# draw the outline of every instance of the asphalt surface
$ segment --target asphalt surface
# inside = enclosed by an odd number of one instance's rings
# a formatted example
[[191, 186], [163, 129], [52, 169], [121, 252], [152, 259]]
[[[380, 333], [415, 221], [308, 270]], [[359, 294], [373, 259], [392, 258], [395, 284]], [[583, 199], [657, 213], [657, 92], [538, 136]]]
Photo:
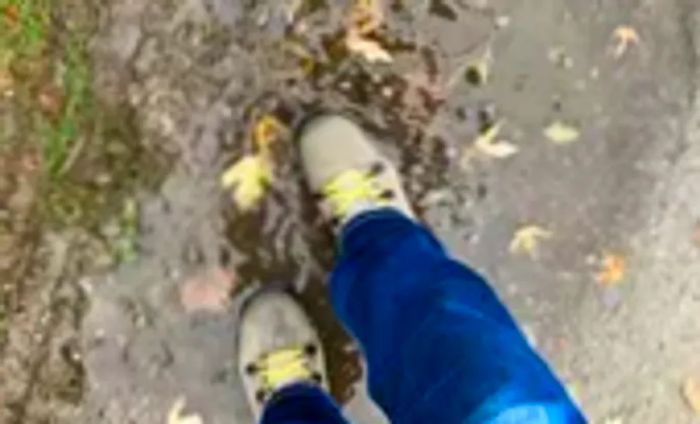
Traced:
[[[425, 221], [456, 255], [486, 275], [521, 321], [533, 343], [551, 362], [594, 423], [692, 423], [698, 420], [683, 398], [681, 388], [686, 379], [700, 372], [700, 246], [697, 239], [700, 205], [700, 108], [699, 104], [700, 6], [691, 0], [589, 1], [443, 1], [446, 9], [421, 1], [386, 9], [387, 31], [424, 46], [398, 54], [392, 65], [352, 65], [357, 58], [333, 62], [318, 76], [297, 76], [273, 49], [286, 35], [275, 23], [283, 3], [259, 2], [252, 8], [224, 1], [189, 0], [175, 7], [167, 2], [112, 2], [96, 44], [101, 90], [115, 102], [127, 102], [141, 120], [143, 144], [176, 153], [180, 158], [162, 189], [142, 203], [141, 259], [106, 276], [85, 282], [92, 304], [83, 326], [87, 376], [86, 421], [110, 423], [162, 423], [177, 399], [185, 396], [189, 410], [209, 423], [252, 422], [235, 371], [235, 334], [237, 310], [243, 297], [261, 285], [281, 283], [299, 293], [329, 342], [337, 397], [351, 397], [348, 414], [359, 422], [380, 422], [358, 383], [352, 397], [347, 389], [358, 376], [352, 345], [331, 322], [323, 282], [332, 262], [332, 241], [316, 220], [300, 181], [291, 143], [282, 149], [273, 193], [254, 217], [237, 214], [217, 181], [222, 168], [248, 148], [241, 141], [259, 109], [285, 110], [293, 122], [317, 106], [347, 111], [377, 133], [400, 165], [410, 195]], [[238, 296], [220, 314], [188, 314], [180, 304], [179, 287], [199, 272], [222, 267], [236, 270], [241, 280]], [[443, 95], [437, 105], [405, 90], [399, 102], [387, 102], [379, 90], [344, 92], [342, 81], [365, 86], [377, 83], [372, 75], [383, 81], [429, 79], [420, 89], [439, 85]], [[517, 154], [504, 158], [468, 154], [483, 115], [503, 123], [501, 137], [519, 147]], [[304, 41], [314, 50], [341, 26], [347, 4], [319, 9], [303, 17], [308, 26]], [[551, 233], [538, 244], [536, 255], [513, 253], [509, 247], [517, 230], [533, 224]], [[565, 146], [551, 142], [542, 131], [557, 120], [577, 128], [581, 137]], [[487, 83], [476, 88], [461, 77], [465, 65], [485, 58], [490, 63]], [[621, 258], [625, 265], [619, 282], [600, 283], [605, 255]], [[633, 29], [638, 38], [617, 55], [615, 33], [620, 27]]]

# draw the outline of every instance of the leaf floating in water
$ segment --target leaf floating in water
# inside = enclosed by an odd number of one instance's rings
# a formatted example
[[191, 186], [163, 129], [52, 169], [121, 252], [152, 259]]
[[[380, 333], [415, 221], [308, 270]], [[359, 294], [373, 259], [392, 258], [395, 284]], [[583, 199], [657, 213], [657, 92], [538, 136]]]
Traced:
[[626, 272], [626, 259], [620, 255], [609, 253], [604, 255], [602, 262], [602, 269], [596, 276], [597, 281], [602, 285], [608, 287], [613, 287], [619, 284], [624, 280]]
[[683, 386], [683, 394], [685, 399], [692, 411], [696, 414], [700, 416], [700, 376], [692, 376], [687, 378]]
[[534, 259], [537, 257], [539, 244], [542, 239], [550, 239], [553, 235], [553, 233], [541, 227], [534, 225], [529, 225], [521, 228], [516, 231], [510, 244], [509, 251], [514, 254], [524, 254]]
[[393, 59], [389, 52], [375, 39], [371, 37], [372, 33], [376, 32], [384, 21], [384, 17], [381, 5], [378, 0], [355, 0], [352, 8], [350, 12], [350, 17], [345, 37], [345, 45], [349, 52], [363, 56], [369, 63], [391, 63]]
[[544, 130], [544, 134], [552, 143], [563, 145], [572, 143], [576, 141], [580, 138], [580, 131], [575, 127], [559, 121], [553, 123]]
[[370, 63], [391, 63], [393, 59], [389, 52], [382, 47], [377, 41], [362, 37], [361, 35], [353, 33], [349, 33], [346, 38], [346, 46], [350, 52], [361, 55]]
[[288, 132], [288, 128], [274, 116], [269, 114], [264, 114], [257, 122], [254, 127], [253, 133], [253, 137], [255, 145], [259, 150], [265, 154], [269, 152], [270, 146], [280, 139], [284, 133]]
[[512, 144], [506, 141], [500, 140], [496, 140], [499, 134], [503, 123], [496, 123], [490, 127], [478, 137], [474, 143], [474, 147], [480, 152], [488, 156], [496, 158], [505, 158], [516, 154], [519, 150], [518, 146]]
[[263, 198], [273, 178], [272, 165], [267, 155], [261, 154], [245, 156], [231, 166], [221, 177], [221, 183], [224, 188], [232, 189], [234, 201], [240, 210], [245, 212], [256, 206]]
[[185, 398], [183, 397], [177, 400], [172, 406], [168, 413], [167, 424], [203, 424], [203, 421], [201, 417], [197, 415], [183, 415], [185, 407]]

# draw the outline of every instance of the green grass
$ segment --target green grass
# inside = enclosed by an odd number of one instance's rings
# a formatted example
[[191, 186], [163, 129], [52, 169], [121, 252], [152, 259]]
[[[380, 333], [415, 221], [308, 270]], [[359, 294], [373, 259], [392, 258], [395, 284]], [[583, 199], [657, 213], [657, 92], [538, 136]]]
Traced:
[[[5, 70], [13, 75], [17, 85], [15, 104], [24, 110], [24, 115], [33, 117], [23, 130], [26, 134], [22, 138], [37, 143], [42, 149], [46, 174], [51, 178], [60, 178], [65, 170], [64, 165], [80, 135], [82, 127], [90, 120], [91, 86], [91, 71], [87, 47], [87, 35], [78, 30], [68, 33], [58, 33], [54, 24], [56, 0], [0, 0], [0, 70]], [[55, 82], [55, 78], [60, 80], [59, 87], [61, 98], [60, 110], [55, 117], [42, 111], [37, 98], [37, 92], [44, 85]]]
[[91, 89], [90, 91], [91, 75], [84, 41], [75, 36], [67, 47], [64, 60], [65, 72], [63, 79], [64, 103], [62, 112], [56, 122], [50, 122], [44, 136], [44, 143], [45, 159], [50, 175], [60, 177], [72, 146], [78, 138], [82, 126], [86, 124], [90, 117]]

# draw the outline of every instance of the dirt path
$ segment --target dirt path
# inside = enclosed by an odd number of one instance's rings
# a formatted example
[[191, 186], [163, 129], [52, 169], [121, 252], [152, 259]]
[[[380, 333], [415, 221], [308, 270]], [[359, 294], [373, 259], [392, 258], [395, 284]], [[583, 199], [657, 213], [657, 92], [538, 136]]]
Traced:
[[[355, 116], [385, 141], [383, 146], [400, 164], [410, 196], [423, 218], [456, 253], [488, 276], [519, 317], [538, 348], [551, 360], [595, 423], [693, 423], [693, 417], [680, 392], [684, 380], [700, 370], [699, 291], [693, 284], [700, 248], [692, 239], [700, 214], [698, 131], [700, 7], [691, 0], [560, 1], [480, 0], [386, 1], [376, 38], [392, 57], [391, 64], [372, 63], [342, 46], [351, 2], [187, 0], [115, 0], [102, 5], [91, 53], [95, 64], [95, 94], [98, 104], [134, 124], [119, 137], [138, 141], [140, 161], [119, 176], [147, 174], [167, 160], [168, 176], [153, 190], [129, 188], [125, 211], [116, 214], [117, 240], [125, 256], [112, 271], [96, 275], [77, 252], [110, 252], [80, 225], [58, 233], [39, 231], [40, 248], [30, 261], [35, 270], [25, 284], [34, 302], [11, 322], [26, 322], [30, 329], [14, 332], [0, 369], [21, 376], [0, 398], [10, 400], [1, 411], [9, 422], [73, 422], [78, 416], [90, 423], [162, 423], [179, 398], [207, 424], [252, 422], [235, 373], [235, 324], [239, 305], [254, 288], [274, 284], [296, 292], [320, 326], [330, 354], [334, 394], [348, 403], [349, 414], [360, 422], [381, 421], [363, 392], [356, 349], [334, 321], [325, 297], [325, 278], [332, 264], [333, 244], [326, 228], [316, 219], [311, 199], [301, 183], [290, 133], [274, 146], [274, 183], [258, 208], [242, 214], [218, 181], [225, 167], [257, 149], [250, 132], [263, 115], [272, 114], [291, 128], [309, 113], [321, 109], [342, 110]], [[209, 301], [206, 311], [192, 312], [182, 288], [198, 284], [234, 289], [235, 297]], [[537, 228], [536, 249], [510, 250], [517, 230]], [[497, 124], [500, 149], [475, 148], [474, 139]], [[554, 123], [565, 124], [570, 140], [551, 141], [543, 132]], [[51, 379], [72, 366], [80, 376], [74, 383]], [[607, 256], [621, 275], [600, 275]], [[41, 354], [22, 354], [39, 344]], [[629, 42], [622, 49], [615, 33]]]

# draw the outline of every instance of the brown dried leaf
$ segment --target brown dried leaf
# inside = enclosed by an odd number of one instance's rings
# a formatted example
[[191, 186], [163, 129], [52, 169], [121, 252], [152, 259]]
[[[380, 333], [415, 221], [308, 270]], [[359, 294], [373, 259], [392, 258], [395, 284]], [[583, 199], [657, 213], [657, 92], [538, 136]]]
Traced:
[[613, 49], [613, 56], [618, 59], [624, 55], [631, 45], [637, 45], [642, 41], [637, 31], [632, 27], [623, 25], [618, 27], [617, 27], [613, 33], [613, 40], [615, 41], [615, 45]]
[[624, 257], [617, 254], [608, 253], [604, 255], [602, 262], [602, 269], [596, 276], [597, 281], [602, 285], [608, 287], [612, 287], [618, 285], [624, 280], [626, 272], [626, 261]]
[[698, 414], [700, 416], [700, 376], [692, 376], [688, 378], [684, 383], [682, 391], [686, 401], [694, 413]]
[[10, 4], [2, 8], [2, 14], [7, 22], [11, 27], [17, 25], [20, 19], [20, 12], [19, 7], [15, 4]]
[[187, 313], [204, 312], [220, 313], [225, 311], [229, 305], [232, 292], [235, 290], [237, 283], [237, 278], [236, 274], [228, 270], [221, 268], [215, 268], [203, 271], [187, 279], [180, 288], [180, 300], [184, 308]]

